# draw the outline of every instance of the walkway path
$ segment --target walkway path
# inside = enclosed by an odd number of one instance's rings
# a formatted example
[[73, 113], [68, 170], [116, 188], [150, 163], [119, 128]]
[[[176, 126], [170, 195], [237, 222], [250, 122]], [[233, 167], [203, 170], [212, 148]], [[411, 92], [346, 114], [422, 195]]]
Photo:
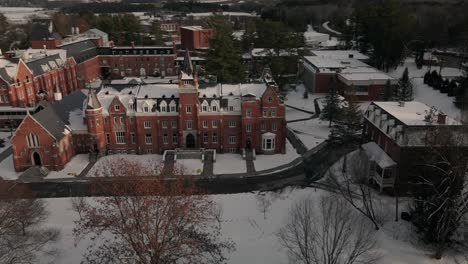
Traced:
[[256, 171], [255, 168], [253, 154], [252, 150], [248, 149], [250, 150], [246, 150], [246, 159], [245, 157], [247, 170], [247, 175], [254, 175]]
[[175, 161], [174, 157], [175, 157], [173, 153], [167, 153], [165, 159], [163, 167], [161, 174], [164, 175], [172, 175], [174, 171]]
[[201, 175], [205, 177], [208, 176], [212, 176], [213, 174], [213, 152], [211, 151], [206, 151], [205, 154], [205, 158], [203, 166], [203, 171]]
[[0, 162], [1, 162], [7, 158], [12, 154], [12, 148], [11, 146], [7, 148], [2, 152], [0, 154]]
[[89, 172], [95, 164], [96, 162], [96, 160], [92, 160], [94, 161], [90, 161], [88, 164], [83, 170], [76, 178], [82, 178], [86, 177]]

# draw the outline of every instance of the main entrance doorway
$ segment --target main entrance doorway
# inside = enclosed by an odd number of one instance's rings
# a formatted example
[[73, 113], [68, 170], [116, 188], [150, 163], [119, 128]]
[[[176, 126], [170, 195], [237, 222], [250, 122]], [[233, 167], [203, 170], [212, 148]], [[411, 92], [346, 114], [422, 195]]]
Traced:
[[195, 148], [195, 138], [192, 134], [188, 134], [186, 137], [186, 148]]
[[42, 163], [40, 155], [36, 152], [34, 152], [32, 156], [32, 161], [33, 165], [38, 166], [42, 166]]

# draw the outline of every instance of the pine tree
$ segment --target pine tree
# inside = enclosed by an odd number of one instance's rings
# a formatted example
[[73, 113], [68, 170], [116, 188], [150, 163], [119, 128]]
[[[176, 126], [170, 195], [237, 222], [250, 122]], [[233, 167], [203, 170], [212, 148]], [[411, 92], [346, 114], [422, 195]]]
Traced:
[[215, 16], [211, 19], [210, 24], [215, 30], [216, 34], [210, 41], [210, 48], [208, 52], [206, 69], [209, 74], [217, 76], [218, 82], [227, 83], [238, 83], [243, 81], [245, 77], [245, 73], [243, 65], [240, 51], [235, 43], [232, 33], [232, 29], [229, 23], [225, 19], [224, 17]]
[[360, 109], [358, 104], [352, 99], [341, 109], [341, 114], [339, 120], [335, 121], [328, 139], [330, 143], [337, 145], [350, 145], [359, 144], [362, 136], [363, 120], [363, 115]]
[[454, 96], [455, 94], [455, 92], [457, 88], [457, 84], [455, 80], [451, 80], [449, 85], [448, 88], [448, 96]]
[[455, 99], [454, 104], [459, 108], [463, 110], [466, 110], [468, 105], [468, 75], [466, 71], [464, 75], [464, 76], [460, 78], [458, 87], [456, 88], [455, 93]]
[[399, 101], [410, 101], [414, 98], [412, 98], [413, 94], [413, 86], [409, 78], [409, 75], [408, 68], [405, 68], [405, 69], [402, 76], [399, 81], [398, 87], [395, 92], [395, 99]]
[[336, 79], [333, 79], [333, 80], [328, 93], [325, 98], [326, 104], [321, 112], [321, 114], [320, 119], [329, 121], [329, 127], [331, 127], [333, 122], [339, 118], [341, 110], [339, 95], [338, 95], [336, 87]]
[[431, 86], [432, 82], [431, 78], [431, 74], [430, 71], [427, 71], [424, 76], [424, 84], [426, 84], [430, 86]]

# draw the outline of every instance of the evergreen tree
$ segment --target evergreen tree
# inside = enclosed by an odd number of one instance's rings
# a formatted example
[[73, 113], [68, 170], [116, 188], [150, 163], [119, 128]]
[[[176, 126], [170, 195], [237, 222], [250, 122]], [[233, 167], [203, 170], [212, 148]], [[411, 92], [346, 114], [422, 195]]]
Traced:
[[413, 94], [413, 86], [409, 78], [409, 75], [408, 68], [405, 68], [405, 69], [401, 78], [400, 78], [398, 86], [395, 92], [395, 99], [399, 101], [410, 101], [414, 98], [412, 98]]
[[450, 83], [448, 87], [448, 96], [454, 96], [455, 94], [456, 88], [457, 90], [457, 84], [455, 80], [451, 80], [453, 81], [450, 81]]
[[232, 28], [228, 21], [223, 16], [214, 16], [209, 23], [216, 33], [214, 37], [210, 41], [210, 47], [208, 52], [206, 69], [208, 74], [217, 76], [218, 82], [225, 83], [236, 83], [244, 81], [245, 74], [240, 51], [234, 40]]
[[359, 108], [359, 104], [355, 103], [354, 99], [350, 99], [340, 111], [340, 116], [339, 120], [335, 121], [328, 139], [330, 143], [337, 145], [350, 145], [359, 144], [362, 136], [363, 120], [363, 116], [362, 112]]
[[424, 84], [428, 84], [430, 87], [432, 83], [431, 79], [431, 75], [430, 71], [427, 71], [424, 76]]
[[336, 87], [336, 79], [333, 79], [332, 83], [330, 87], [329, 92], [326, 96], [325, 100], [326, 104], [322, 110], [321, 113], [320, 119], [329, 121], [329, 127], [332, 127], [332, 123], [340, 117], [341, 108], [341, 104], [338, 93]]

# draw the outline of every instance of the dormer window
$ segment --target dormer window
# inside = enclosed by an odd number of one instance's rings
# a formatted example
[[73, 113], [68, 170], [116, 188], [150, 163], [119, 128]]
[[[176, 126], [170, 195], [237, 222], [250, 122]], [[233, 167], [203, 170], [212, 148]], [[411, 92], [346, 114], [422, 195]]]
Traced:
[[144, 113], [145, 112], [149, 112], [149, 106], [145, 105], [143, 108]]

